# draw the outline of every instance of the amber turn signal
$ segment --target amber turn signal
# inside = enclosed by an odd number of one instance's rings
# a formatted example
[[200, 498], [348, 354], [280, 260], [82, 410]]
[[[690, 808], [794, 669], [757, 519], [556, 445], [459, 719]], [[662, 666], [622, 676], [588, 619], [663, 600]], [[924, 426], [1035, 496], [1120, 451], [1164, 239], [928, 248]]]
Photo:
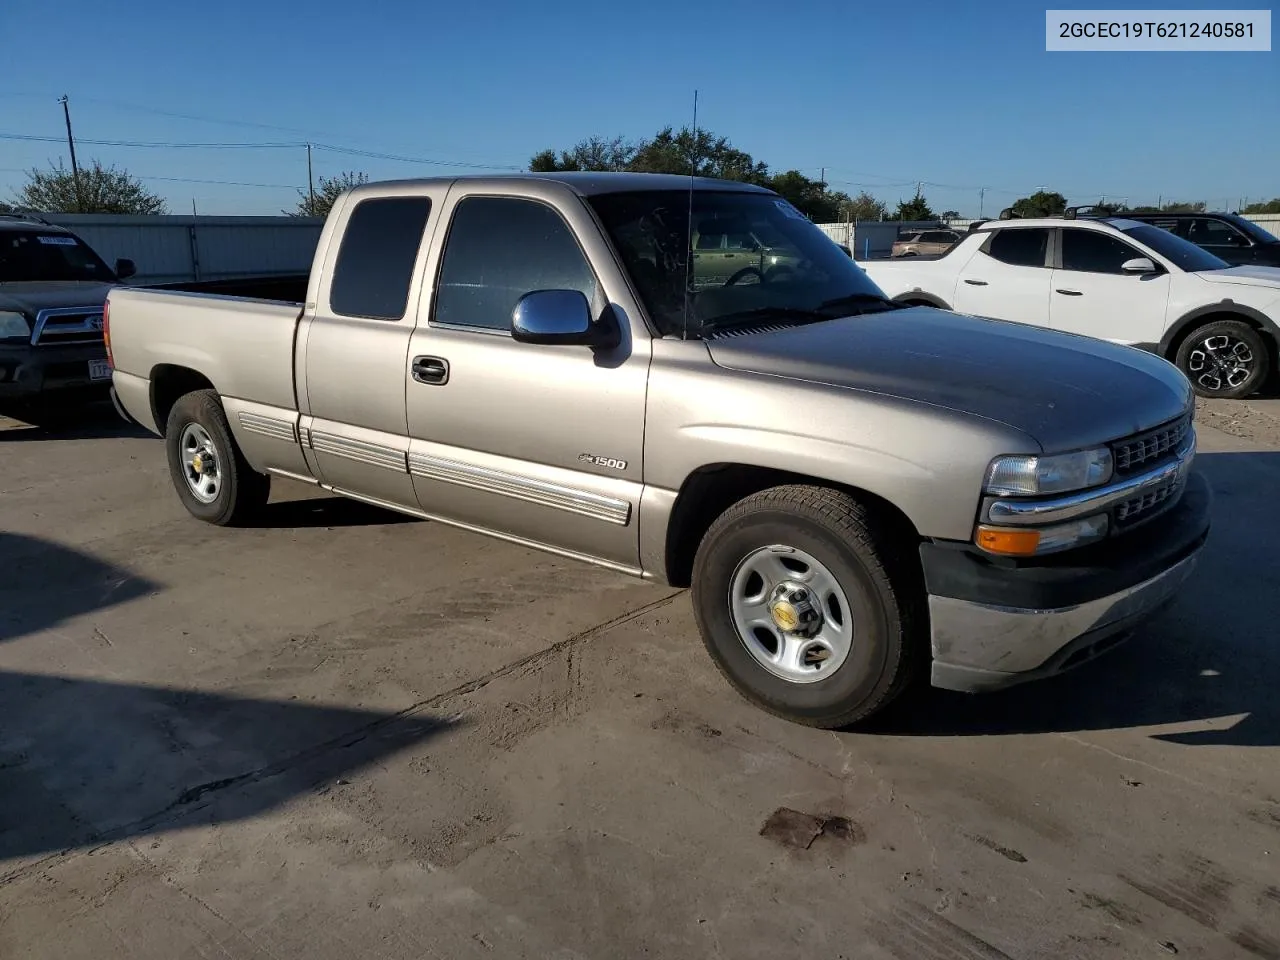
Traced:
[[1041, 536], [1039, 530], [1015, 529], [980, 525], [977, 529], [974, 542], [980, 548], [990, 553], [1008, 556], [1032, 556], [1037, 552]]

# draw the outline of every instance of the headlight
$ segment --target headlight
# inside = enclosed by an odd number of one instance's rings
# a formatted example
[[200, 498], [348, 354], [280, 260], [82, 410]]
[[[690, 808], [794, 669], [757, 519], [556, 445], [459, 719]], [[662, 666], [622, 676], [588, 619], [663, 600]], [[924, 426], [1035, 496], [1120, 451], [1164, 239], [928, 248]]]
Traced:
[[31, 329], [25, 316], [21, 313], [0, 311], [0, 340], [22, 339], [27, 341], [31, 336]]
[[1109, 447], [1099, 447], [1052, 456], [1005, 456], [994, 459], [988, 469], [984, 492], [994, 495], [1019, 495], [1032, 496], [1077, 491], [1100, 485], [1110, 480], [1113, 472], [1113, 461]]

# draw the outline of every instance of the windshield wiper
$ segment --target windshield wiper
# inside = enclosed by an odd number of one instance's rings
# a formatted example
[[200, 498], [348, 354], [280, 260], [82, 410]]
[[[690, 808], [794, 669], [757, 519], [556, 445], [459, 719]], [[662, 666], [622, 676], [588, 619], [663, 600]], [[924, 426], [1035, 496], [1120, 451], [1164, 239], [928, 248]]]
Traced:
[[774, 320], [796, 323], [811, 323], [831, 319], [817, 310], [783, 306], [767, 306], [726, 314], [703, 323], [703, 329], [707, 331], [718, 331], [757, 324]]
[[829, 316], [846, 316], [885, 310], [902, 309], [905, 305], [877, 294], [859, 292], [822, 301], [815, 310], [822, 311]]

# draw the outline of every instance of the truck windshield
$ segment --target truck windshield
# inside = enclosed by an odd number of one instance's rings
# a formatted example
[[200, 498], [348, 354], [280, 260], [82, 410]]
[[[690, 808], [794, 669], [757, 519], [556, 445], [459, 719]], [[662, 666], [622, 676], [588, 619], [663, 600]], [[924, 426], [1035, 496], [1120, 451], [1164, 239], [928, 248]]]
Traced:
[[115, 275], [93, 250], [73, 235], [48, 231], [20, 231], [2, 230], [0, 234], [0, 282], [82, 281], [115, 282]]
[[803, 322], [891, 307], [887, 298], [843, 250], [785, 200], [771, 193], [696, 190], [688, 191], [635, 191], [594, 195], [587, 200], [603, 224], [634, 281], [646, 309], [663, 336], [700, 337], [732, 325], [776, 319]]
[[1184, 271], [1193, 272], [1228, 269], [1231, 265], [1201, 247], [1162, 228], [1143, 223], [1130, 222], [1129, 226], [1119, 226], [1123, 233], [1171, 261]]

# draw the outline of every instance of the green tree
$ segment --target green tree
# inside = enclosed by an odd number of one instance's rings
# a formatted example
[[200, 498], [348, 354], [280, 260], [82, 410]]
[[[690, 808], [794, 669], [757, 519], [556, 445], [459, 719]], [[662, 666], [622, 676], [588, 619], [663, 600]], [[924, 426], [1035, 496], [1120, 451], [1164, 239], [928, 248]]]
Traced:
[[1245, 206], [1241, 212], [1245, 214], [1280, 214], [1280, 196], [1271, 200], [1252, 203]]
[[1027, 197], [1016, 200], [1012, 205], [1012, 212], [1015, 217], [1027, 218], [1056, 216], [1064, 213], [1067, 205], [1066, 197], [1060, 193], [1040, 190]]
[[737, 148], [726, 138], [701, 129], [665, 127], [650, 138], [632, 143], [621, 137], [585, 139], [567, 150], [544, 149], [530, 158], [529, 169], [535, 172], [592, 170], [694, 175], [749, 183], [770, 187], [786, 198], [805, 215], [819, 222], [839, 219], [844, 206], [852, 203], [847, 194], [827, 189], [824, 183], [813, 180], [794, 170], [772, 175], [766, 163]]
[[345, 190], [369, 181], [368, 175], [362, 172], [345, 171], [334, 178], [319, 177], [313, 198], [307, 190], [298, 189], [299, 200], [294, 211], [281, 211], [289, 216], [326, 218], [337, 199]]
[[80, 167], [78, 177], [59, 163], [48, 170], [32, 169], [27, 173], [28, 181], [13, 199], [16, 206], [44, 212], [76, 213], [135, 214], [151, 215], [167, 213], [167, 205], [162, 198], [148, 191], [139, 180], [123, 170], [104, 166], [94, 159], [87, 167]]
[[958, 211], [952, 210], [947, 210], [940, 215], [940, 219], [944, 221], [949, 222], [956, 219], [960, 219], [960, 215]]
[[532, 172], [586, 171], [622, 171], [628, 169], [636, 153], [636, 147], [621, 137], [615, 137], [608, 140], [598, 137], [592, 137], [578, 143], [568, 151], [543, 150], [533, 156], [529, 168]]
[[937, 216], [929, 205], [925, 197], [918, 193], [909, 201], [899, 201], [898, 206], [892, 215], [892, 219], [903, 221], [919, 221], [936, 220]]
[[875, 198], [866, 191], [862, 191], [856, 196], [842, 203], [840, 213], [840, 219], [855, 221], [873, 221], [884, 220], [888, 215], [887, 206], [881, 201]]

